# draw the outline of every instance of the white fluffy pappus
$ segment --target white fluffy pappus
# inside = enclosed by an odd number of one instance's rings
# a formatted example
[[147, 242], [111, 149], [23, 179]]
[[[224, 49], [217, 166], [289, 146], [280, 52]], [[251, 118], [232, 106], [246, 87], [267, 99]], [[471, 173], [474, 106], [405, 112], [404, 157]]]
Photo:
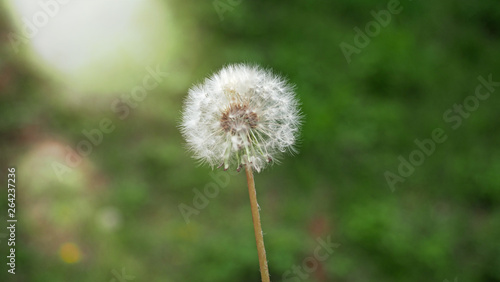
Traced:
[[226, 171], [232, 165], [239, 171], [243, 165], [249, 165], [255, 170], [259, 172], [268, 164], [277, 159], [281, 153], [288, 151], [295, 152], [294, 145], [297, 139], [302, 118], [292, 86], [283, 79], [269, 71], [256, 66], [251, 66], [243, 64], [235, 64], [226, 66], [200, 84], [191, 88], [185, 101], [180, 129], [188, 144], [189, 149], [194, 153], [194, 157], [213, 166], [223, 166]]

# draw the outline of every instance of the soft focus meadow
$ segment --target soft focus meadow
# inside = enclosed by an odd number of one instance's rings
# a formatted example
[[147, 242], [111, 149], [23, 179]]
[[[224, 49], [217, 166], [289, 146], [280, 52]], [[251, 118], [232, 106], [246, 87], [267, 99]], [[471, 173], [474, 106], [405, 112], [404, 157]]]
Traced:
[[[500, 4], [496, 1], [367, 1], [259, 1], [237, 0], [195, 1], [165, 0], [123, 1], [3, 0], [0, 5], [0, 163], [2, 168], [0, 202], [0, 281], [58, 282], [75, 281], [259, 281], [260, 275], [244, 172], [213, 170], [193, 160], [178, 129], [186, 90], [228, 63], [254, 63], [274, 70], [294, 84], [305, 117], [297, 153], [255, 175], [263, 229], [272, 281], [500, 281], [500, 52]], [[7, 273], [7, 167], [16, 167], [16, 275]]]

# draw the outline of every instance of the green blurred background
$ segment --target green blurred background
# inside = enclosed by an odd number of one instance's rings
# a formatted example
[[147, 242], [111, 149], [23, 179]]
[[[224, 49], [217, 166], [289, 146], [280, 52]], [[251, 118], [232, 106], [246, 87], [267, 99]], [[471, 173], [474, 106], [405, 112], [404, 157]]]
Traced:
[[[250, 1], [246, 0], [196, 1], [56, 1], [3, 0], [0, 22], [0, 133], [1, 179], [6, 187], [7, 166], [17, 167], [17, 215], [16, 275], [7, 274], [6, 257], [8, 253], [5, 227], [0, 228], [0, 281], [259, 281], [260, 277], [245, 175], [214, 173], [228, 181], [203, 209], [190, 216], [188, 225], [179, 209], [180, 203], [192, 206], [195, 193], [214, 181], [209, 167], [197, 165], [188, 152], [178, 129], [183, 100], [189, 88], [228, 63], [248, 62], [275, 69], [295, 85], [305, 118], [298, 153], [255, 176], [272, 281], [282, 281], [284, 273], [299, 268], [303, 274], [287, 276], [298, 281], [500, 281], [500, 184], [499, 87], [453, 130], [442, 114], [474, 93], [480, 76], [500, 82], [500, 5], [498, 1], [400, 1], [399, 10], [348, 63], [339, 45], [343, 42], [355, 46], [356, 26], [362, 30], [375, 19], [371, 12], [385, 10], [391, 1]], [[384, 174], [387, 170], [397, 174], [400, 154], [406, 159], [417, 147], [413, 140], [430, 139], [435, 128], [442, 128], [448, 137], [413, 173], [391, 191]], [[99, 124], [107, 119], [114, 129], [72, 168], [66, 159], [82, 140], [88, 140], [82, 132], [100, 129]], [[140, 101], [118, 102], [144, 81], [149, 69], [160, 68], [163, 78]], [[339, 246], [325, 259], [314, 259], [315, 249], [327, 238]], [[7, 187], [0, 195], [0, 226], [7, 226]]]

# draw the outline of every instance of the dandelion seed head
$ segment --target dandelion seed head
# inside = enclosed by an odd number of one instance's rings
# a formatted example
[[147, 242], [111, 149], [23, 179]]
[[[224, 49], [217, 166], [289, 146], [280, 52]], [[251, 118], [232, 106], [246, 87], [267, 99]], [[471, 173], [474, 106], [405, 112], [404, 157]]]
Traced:
[[226, 66], [200, 84], [192, 87], [189, 91], [184, 106], [180, 128], [194, 157], [213, 166], [221, 166], [225, 169], [232, 167], [240, 169], [242, 165], [249, 165], [258, 172], [271, 162], [277, 160], [283, 152], [295, 152], [294, 145], [298, 136], [301, 120], [301, 116], [292, 86], [283, 79], [269, 71], [256, 66], [241, 64]]

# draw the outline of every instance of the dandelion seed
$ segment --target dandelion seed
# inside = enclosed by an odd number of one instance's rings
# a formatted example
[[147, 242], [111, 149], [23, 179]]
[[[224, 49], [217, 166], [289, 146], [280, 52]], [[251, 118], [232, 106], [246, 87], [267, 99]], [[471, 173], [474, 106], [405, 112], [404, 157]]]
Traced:
[[227, 66], [202, 83], [191, 88], [185, 103], [182, 119], [181, 130], [195, 158], [207, 163], [213, 167], [217, 166], [222, 167], [226, 170], [230, 167], [234, 167], [239, 171], [243, 165], [248, 165], [259, 172], [272, 160], [276, 161], [282, 153], [287, 151], [294, 152], [294, 147], [298, 134], [301, 121], [301, 116], [293, 89], [285, 80], [269, 71], [258, 67], [241, 64]]

